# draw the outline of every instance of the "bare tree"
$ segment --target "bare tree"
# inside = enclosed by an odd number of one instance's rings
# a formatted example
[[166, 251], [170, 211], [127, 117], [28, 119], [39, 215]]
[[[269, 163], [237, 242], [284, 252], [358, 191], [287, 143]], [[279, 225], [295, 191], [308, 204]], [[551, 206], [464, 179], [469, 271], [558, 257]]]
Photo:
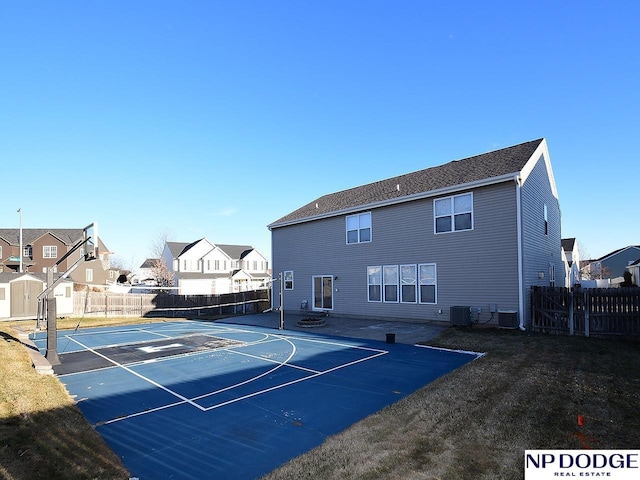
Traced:
[[593, 260], [586, 260], [591, 259], [591, 255], [585, 245], [581, 241], [577, 241], [580, 254], [580, 257], [585, 259], [579, 262], [581, 278], [585, 280], [592, 280], [610, 278], [612, 273], [610, 268], [603, 266], [600, 262]]
[[165, 229], [161, 231], [153, 241], [151, 246], [151, 250], [153, 258], [153, 262], [151, 268], [151, 275], [158, 287], [170, 287], [174, 285], [175, 274], [169, 267], [162, 258], [165, 246], [168, 241], [169, 235], [169, 231]]
[[603, 265], [599, 262], [593, 262], [586, 265], [581, 271], [581, 275], [583, 279], [588, 280], [606, 279], [611, 277], [612, 273], [611, 269]]
[[151, 244], [151, 248], [152, 258], [161, 258], [164, 250], [165, 245], [170, 237], [170, 232], [166, 229], [159, 232], [158, 236], [153, 240]]
[[151, 274], [156, 283], [160, 287], [170, 287], [174, 285], [174, 280], [175, 276], [174, 272], [170, 270], [164, 261], [160, 258], [156, 258], [151, 269]]

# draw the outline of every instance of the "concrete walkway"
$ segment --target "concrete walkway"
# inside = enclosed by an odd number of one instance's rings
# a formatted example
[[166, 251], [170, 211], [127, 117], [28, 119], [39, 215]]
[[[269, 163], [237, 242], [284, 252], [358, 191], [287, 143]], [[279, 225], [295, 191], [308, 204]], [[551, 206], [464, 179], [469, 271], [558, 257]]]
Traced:
[[[429, 341], [441, 333], [450, 324], [442, 322], [428, 322], [418, 323], [376, 319], [360, 319], [334, 316], [320, 317], [326, 322], [324, 326], [318, 327], [301, 327], [296, 324], [308, 315], [285, 313], [284, 318], [284, 329], [289, 330], [311, 331], [328, 335], [383, 341], [387, 341], [387, 334], [395, 334], [395, 343], [412, 344]], [[246, 325], [254, 325], [277, 329], [280, 324], [280, 314], [276, 312], [251, 315], [246, 315], [218, 320], [221, 322]]]

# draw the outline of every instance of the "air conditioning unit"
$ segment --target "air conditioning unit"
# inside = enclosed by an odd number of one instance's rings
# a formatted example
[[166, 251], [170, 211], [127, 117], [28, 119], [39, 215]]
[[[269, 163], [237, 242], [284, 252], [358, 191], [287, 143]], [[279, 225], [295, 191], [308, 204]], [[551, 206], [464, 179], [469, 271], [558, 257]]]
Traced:
[[513, 329], [518, 328], [519, 324], [518, 319], [518, 311], [508, 311], [498, 310], [498, 322], [500, 328], [509, 328]]
[[471, 315], [469, 306], [454, 306], [450, 308], [450, 324], [454, 326], [471, 326]]

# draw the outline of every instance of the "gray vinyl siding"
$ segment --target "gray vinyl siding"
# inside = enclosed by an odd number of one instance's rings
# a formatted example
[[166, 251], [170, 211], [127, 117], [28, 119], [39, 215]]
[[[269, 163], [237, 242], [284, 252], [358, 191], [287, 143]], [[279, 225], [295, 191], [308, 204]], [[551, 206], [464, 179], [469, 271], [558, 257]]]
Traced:
[[[549, 180], [549, 175], [542, 155], [538, 160], [536, 165], [522, 186], [522, 218], [523, 240], [523, 277], [525, 305], [525, 310], [522, 314], [525, 326], [530, 324], [530, 291], [532, 286], [550, 286], [549, 265], [555, 265], [555, 286], [564, 286], [565, 272], [564, 264], [561, 253], [561, 214], [558, 200], [554, 195]], [[544, 207], [546, 203], [548, 210], [548, 234], [545, 236], [544, 215]], [[545, 275], [540, 279], [540, 274]]]
[[[439, 234], [434, 234], [433, 199], [425, 199], [372, 209], [372, 242], [346, 245], [344, 215], [272, 229], [273, 268], [274, 274], [287, 270], [294, 271], [294, 289], [284, 292], [284, 310], [298, 311], [303, 300], [312, 305], [312, 275], [331, 275], [335, 277], [333, 296], [334, 306], [332, 314], [339, 315], [420, 320], [449, 320], [449, 307], [461, 305], [473, 307], [473, 319], [482, 322], [497, 323], [497, 316], [489, 316], [489, 304], [495, 304], [500, 310], [518, 310], [516, 190], [514, 181], [473, 190], [474, 230]], [[437, 267], [437, 304], [410, 304], [367, 301], [367, 266], [401, 265], [435, 263]], [[480, 316], [476, 313], [478, 306], [483, 310]], [[275, 291], [274, 299], [277, 303], [278, 295]]]
[[640, 258], [640, 248], [633, 246], [631, 246], [600, 260], [601, 266], [609, 270], [607, 277], [610, 278], [622, 277], [627, 269], [626, 267]]

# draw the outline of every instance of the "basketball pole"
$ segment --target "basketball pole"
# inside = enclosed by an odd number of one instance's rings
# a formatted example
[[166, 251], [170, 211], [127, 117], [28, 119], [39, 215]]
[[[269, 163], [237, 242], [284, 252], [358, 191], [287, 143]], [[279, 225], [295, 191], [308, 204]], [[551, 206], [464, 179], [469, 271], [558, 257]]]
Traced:
[[279, 308], [280, 312], [280, 323], [279, 328], [280, 330], [284, 329], [284, 319], [283, 298], [283, 274], [281, 271], [278, 275], [279, 279], [279, 286], [280, 290], [279, 294], [280, 300]]
[[79, 259], [65, 272], [54, 281], [54, 271], [57, 271], [57, 267], [73, 253], [88, 243], [91, 237], [87, 238], [76, 244], [58, 260], [52, 268], [47, 268], [47, 287], [38, 297], [38, 301], [44, 301], [43, 315], [46, 321], [47, 329], [47, 343], [45, 357], [52, 366], [61, 364], [57, 350], [57, 320], [56, 301], [54, 292], [55, 286], [74, 271], [82, 262], [86, 261], [90, 258], [85, 252], [81, 252]]
[[[61, 363], [57, 352], [57, 320], [56, 301], [53, 288], [49, 289], [46, 296], [44, 314], [47, 321], [47, 341], [45, 357], [52, 366], [58, 365]], [[47, 268], [47, 285], [49, 286], [54, 285], [53, 274], [53, 268]]]

